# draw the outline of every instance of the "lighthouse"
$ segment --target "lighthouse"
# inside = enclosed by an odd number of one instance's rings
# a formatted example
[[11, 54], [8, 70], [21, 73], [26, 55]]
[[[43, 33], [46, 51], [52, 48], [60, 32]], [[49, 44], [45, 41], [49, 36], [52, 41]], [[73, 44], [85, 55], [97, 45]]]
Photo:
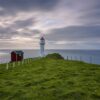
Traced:
[[45, 45], [45, 40], [43, 36], [40, 38], [40, 53], [41, 57], [44, 57], [45, 55], [44, 49]]

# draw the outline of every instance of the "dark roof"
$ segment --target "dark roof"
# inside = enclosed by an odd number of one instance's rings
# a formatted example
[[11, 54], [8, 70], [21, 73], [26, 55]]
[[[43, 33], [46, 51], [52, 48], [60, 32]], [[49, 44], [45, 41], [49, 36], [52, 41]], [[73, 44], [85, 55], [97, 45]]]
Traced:
[[17, 54], [23, 54], [24, 52], [20, 50], [17, 50], [13, 51], [10, 53], [15, 52]]

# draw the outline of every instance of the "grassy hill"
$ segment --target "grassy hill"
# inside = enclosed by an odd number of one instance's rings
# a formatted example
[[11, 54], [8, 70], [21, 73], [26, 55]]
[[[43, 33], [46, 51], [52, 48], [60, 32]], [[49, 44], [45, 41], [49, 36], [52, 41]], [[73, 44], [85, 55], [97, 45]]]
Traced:
[[61, 59], [63, 60], [58, 59], [42, 58], [40, 59], [35, 59], [29, 63], [27, 64], [20, 65], [16, 65], [16, 67], [10, 67], [9, 70], [6, 70], [5, 68], [5, 64], [0, 65], [0, 100], [100, 100], [100, 65], [89, 64], [81, 62], [75, 61], [68, 61]]

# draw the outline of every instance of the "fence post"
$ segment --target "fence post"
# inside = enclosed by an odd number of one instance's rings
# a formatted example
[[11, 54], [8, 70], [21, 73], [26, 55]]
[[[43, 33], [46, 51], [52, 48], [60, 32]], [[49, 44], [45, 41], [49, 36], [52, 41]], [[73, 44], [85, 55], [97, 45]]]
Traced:
[[18, 65], [20, 66], [20, 61], [18, 61]]
[[25, 65], [26, 63], [26, 58], [24, 61]]
[[9, 67], [8, 62], [6, 65], [6, 68], [8, 71]]
[[15, 62], [13, 62], [13, 67], [15, 67]]
[[28, 63], [26, 58], [26, 65]]
[[90, 57], [90, 62], [92, 65], [92, 57]]
[[80, 55], [80, 61], [82, 61], [82, 57]]
[[22, 59], [21, 63], [22, 61], [22, 65], [24, 63]]
[[75, 59], [77, 62], [77, 57], [75, 55]]
[[22, 60], [23, 64], [25, 63], [24, 59], [23, 62]]
[[67, 55], [67, 60], [69, 60], [68, 57]]
[[71, 55], [71, 59], [72, 61], [72, 57]]
[[0, 56], [0, 64], [2, 64], [2, 60]]
[[27, 60], [28, 62], [29, 64], [29, 59]]

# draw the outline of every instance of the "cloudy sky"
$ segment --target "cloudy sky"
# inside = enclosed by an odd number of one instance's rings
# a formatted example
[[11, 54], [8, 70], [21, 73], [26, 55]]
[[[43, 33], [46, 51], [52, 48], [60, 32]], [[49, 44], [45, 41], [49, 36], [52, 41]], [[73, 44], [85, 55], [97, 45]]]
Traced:
[[39, 39], [43, 34], [46, 40], [46, 49], [100, 49], [100, 0], [0, 0], [0, 49], [38, 49], [39, 47]]

